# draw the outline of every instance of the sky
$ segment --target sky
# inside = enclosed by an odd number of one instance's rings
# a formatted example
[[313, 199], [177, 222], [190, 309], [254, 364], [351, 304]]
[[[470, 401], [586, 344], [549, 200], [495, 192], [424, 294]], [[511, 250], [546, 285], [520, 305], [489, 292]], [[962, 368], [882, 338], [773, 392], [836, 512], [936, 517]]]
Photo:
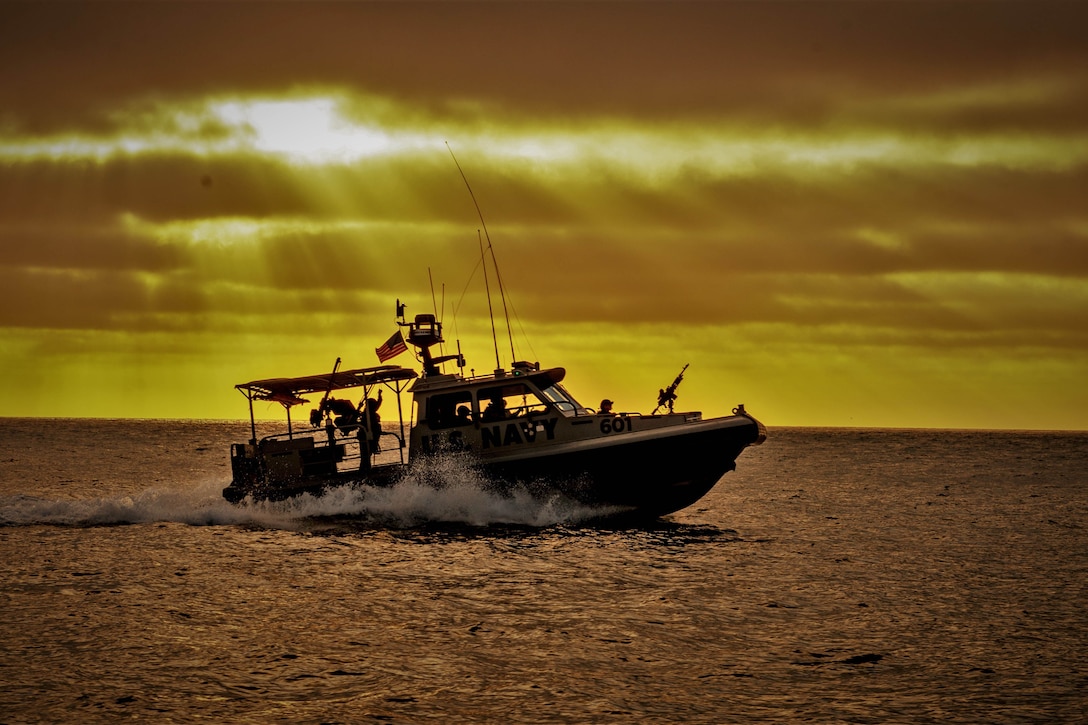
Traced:
[[451, 346], [459, 339], [471, 372], [486, 373], [496, 366], [480, 247], [493, 251], [505, 290], [509, 325], [489, 267], [501, 365], [519, 358], [567, 368], [566, 388], [586, 406], [611, 397], [617, 410], [646, 412], [686, 363], [677, 408], [724, 416], [740, 403], [769, 426], [1088, 429], [1088, 43], [1088, 4], [1073, 2], [288, 2], [0, 2], [0, 416], [186, 418], [248, 417], [239, 382], [328, 371], [339, 356], [347, 368], [378, 365], [374, 349], [394, 332], [396, 299], [412, 314], [439, 311]]

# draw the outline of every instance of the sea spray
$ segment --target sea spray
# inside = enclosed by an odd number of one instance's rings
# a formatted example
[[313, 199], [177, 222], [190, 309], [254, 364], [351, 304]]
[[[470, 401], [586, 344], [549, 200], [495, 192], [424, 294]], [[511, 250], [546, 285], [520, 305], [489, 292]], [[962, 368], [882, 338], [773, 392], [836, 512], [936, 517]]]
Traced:
[[317, 497], [306, 495], [279, 502], [243, 502], [244, 509], [289, 515], [294, 518], [353, 517], [381, 526], [409, 528], [432, 523], [453, 523], [473, 526], [518, 525], [537, 527], [584, 522], [603, 516], [611, 511], [578, 503], [553, 492], [539, 497], [523, 486], [511, 488], [497, 486], [461, 457], [452, 456], [425, 459], [412, 465], [404, 477], [394, 486], [378, 487], [363, 484], [334, 488]]
[[22, 495], [0, 499], [0, 525], [102, 526], [162, 522], [173, 522], [194, 525], [220, 525], [246, 523], [263, 523], [255, 513], [233, 507], [220, 497], [221, 482], [208, 481], [197, 486], [186, 488], [149, 488], [135, 494], [78, 499], [66, 499], [58, 500]]
[[173, 488], [152, 487], [133, 494], [108, 497], [58, 500], [22, 495], [0, 499], [0, 525], [101, 526], [169, 522], [198, 526], [243, 525], [292, 530], [306, 527], [305, 521], [317, 518], [351, 517], [370, 525], [397, 528], [409, 528], [432, 523], [453, 523], [473, 526], [512, 525], [543, 527], [559, 524], [576, 524], [604, 516], [608, 511], [580, 504], [553, 492], [541, 498], [524, 487], [501, 490], [461, 459], [451, 458], [429, 459], [412, 467], [401, 481], [390, 487], [355, 485], [332, 488], [320, 496], [306, 494], [282, 501], [244, 501], [235, 506], [221, 498], [222, 481], [210, 479], [186, 487], [183, 483]]

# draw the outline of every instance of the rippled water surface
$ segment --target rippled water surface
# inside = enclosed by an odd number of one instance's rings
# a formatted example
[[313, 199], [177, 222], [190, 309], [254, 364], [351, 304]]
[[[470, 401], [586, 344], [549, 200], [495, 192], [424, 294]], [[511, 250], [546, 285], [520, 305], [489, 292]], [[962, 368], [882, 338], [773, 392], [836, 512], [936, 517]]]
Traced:
[[697, 505], [646, 527], [611, 529], [586, 525], [593, 513], [558, 500], [500, 499], [479, 490], [469, 471], [445, 470], [443, 490], [413, 484], [247, 508], [227, 505], [218, 494], [229, 478], [228, 443], [248, 437], [247, 423], [1, 420], [0, 445], [0, 722], [112, 721], [131, 717], [168, 722], [686, 722], [1084, 722], [1088, 711], [1088, 433], [1053, 433], [773, 429], [767, 444], [744, 452], [736, 469]]

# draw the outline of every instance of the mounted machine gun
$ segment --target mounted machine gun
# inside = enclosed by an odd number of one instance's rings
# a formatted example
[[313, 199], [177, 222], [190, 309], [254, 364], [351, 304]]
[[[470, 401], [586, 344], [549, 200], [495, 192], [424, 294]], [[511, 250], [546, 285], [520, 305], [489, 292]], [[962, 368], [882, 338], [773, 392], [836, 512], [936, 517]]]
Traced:
[[684, 373], [690, 364], [685, 364], [681, 371], [667, 388], [660, 390], [657, 403], [657, 407], [652, 411], [651, 415], [656, 415], [659, 409], [667, 406], [669, 414], [673, 412], [673, 406], [677, 397], [676, 390], [683, 379]]

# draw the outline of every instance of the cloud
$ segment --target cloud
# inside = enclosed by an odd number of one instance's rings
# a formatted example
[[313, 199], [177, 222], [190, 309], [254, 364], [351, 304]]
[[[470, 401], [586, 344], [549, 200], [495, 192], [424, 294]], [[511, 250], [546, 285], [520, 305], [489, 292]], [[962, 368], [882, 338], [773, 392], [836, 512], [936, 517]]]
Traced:
[[[876, 153], [847, 132], [822, 138], [755, 130], [747, 143], [728, 125], [716, 136], [713, 125], [619, 121], [613, 139], [606, 134], [608, 118], [577, 124], [539, 119], [529, 128], [518, 122], [467, 138], [468, 169], [510, 281], [530, 288], [530, 308], [538, 318], [660, 321], [690, 309], [695, 321], [788, 321], [951, 326], [963, 324], [940, 300], [923, 300], [892, 276], [935, 272], [1032, 274], [1082, 278], [1088, 264], [1088, 229], [1075, 192], [1086, 168], [1075, 160], [1083, 144], [1074, 138], [1063, 157], [1040, 140], [1004, 159], [999, 153], [981, 155], [978, 163], [948, 162], [945, 146], [969, 147], [970, 139], [932, 148], [905, 135]], [[97, 325], [177, 325], [176, 313], [208, 321], [208, 312], [255, 308], [243, 300], [271, 297], [333, 311], [336, 299], [397, 292], [419, 280], [400, 261], [413, 258], [462, 279], [479, 261], [473, 208], [427, 110], [341, 89], [328, 98], [307, 95], [158, 102], [151, 117], [200, 119], [219, 112], [221, 149], [187, 148], [186, 139], [150, 134], [155, 143], [89, 161], [67, 147], [39, 158], [20, 158], [0, 171], [5, 224], [0, 229], [13, 290], [65, 288], [88, 305], [105, 307]], [[362, 120], [364, 107], [375, 110], [366, 123], [388, 122], [398, 108], [420, 125], [400, 135], [413, 141], [329, 159]], [[280, 113], [294, 109], [288, 124], [312, 139], [307, 147], [291, 146], [287, 134], [269, 131]], [[127, 133], [142, 135], [156, 124], [141, 120], [135, 127], [116, 127], [98, 142], [123, 150]], [[64, 307], [45, 305], [21, 324], [63, 317]], [[536, 276], [548, 259], [556, 260], [542, 292]], [[282, 313], [285, 306], [264, 300], [258, 307]], [[198, 128], [188, 121], [163, 128]], [[382, 131], [365, 139], [398, 137]]]
[[[248, 378], [257, 360], [279, 370], [350, 351], [364, 358], [391, 331], [393, 298], [427, 312], [430, 280], [456, 334], [487, 352], [490, 336], [479, 261], [481, 240], [499, 259], [517, 327], [545, 331], [559, 342], [535, 342], [544, 353], [588, 366], [589, 398], [615, 391], [633, 396], [680, 354], [760, 395], [780, 417], [801, 409], [812, 422], [837, 390], [858, 409], [899, 385], [919, 399], [927, 383], [951, 395], [943, 414], [954, 412], [954, 377], [981, 358], [979, 391], [1015, 382], [1061, 408], [1051, 383], [1026, 378], [1033, 364], [1065, 382], [1084, 370], [1088, 220], [1083, 203], [1088, 167], [1088, 53], [1080, 36], [1087, 10], [1075, 3], [786, 3], [573, 4], [521, 3], [394, 4], [390, 3], [252, 4], [8, 4], [0, 14], [0, 331], [11, 342], [4, 363], [29, 375], [35, 365], [62, 374], [153, 380], [184, 369], [190, 396], [206, 380]], [[636, 344], [655, 371], [616, 369], [616, 348]], [[18, 394], [20, 410], [37, 410], [34, 395], [53, 400], [46, 378]], [[450, 153], [455, 151], [486, 221], [487, 236]], [[903, 399], [906, 420], [925, 413]]]
[[667, 11], [653, 4], [544, 3], [438, 3], [412, 4], [312, 2], [303, 7], [273, 3], [209, 5], [197, 12], [184, 3], [96, 5], [66, 2], [5, 6], [0, 41], [0, 107], [30, 110], [38, 128], [57, 127], [91, 109], [113, 106], [148, 92], [213, 94], [227, 88], [276, 89], [318, 81], [342, 85], [366, 84], [380, 94], [434, 104], [451, 100], [498, 101], [536, 113], [570, 108], [665, 117], [703, 112], [793, 115], [814, 121], [800, 112], [807, 103], [835, 112], [822, 98], [891, 88], [915, 93], [942, 82], [950, 87], [1055, 70], [1064, 73], [1085, 59], [1081, 33], [1087, 10], [1077, 2], [892, 4], [791, 3], [785, 4], [671, 3]]

